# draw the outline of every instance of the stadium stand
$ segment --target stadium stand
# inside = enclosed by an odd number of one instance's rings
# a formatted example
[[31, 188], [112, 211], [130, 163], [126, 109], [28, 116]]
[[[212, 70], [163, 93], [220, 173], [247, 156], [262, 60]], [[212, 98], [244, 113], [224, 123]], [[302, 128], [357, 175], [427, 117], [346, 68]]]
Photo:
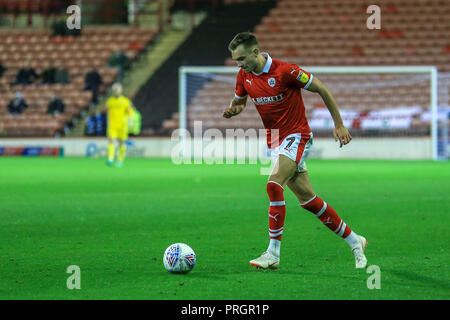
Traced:
[[[440, 73], [439, 105], [449, 105], [450, 56], [449, 27], [450, 2], [443, 0], [379, 0], [378, 4], [382, 10], [382, 30], [368, 30], [366, 26], [367, 8], [371, 1], [336, 0], [309, 1], [297, 0], [200, 0], [196, 1], [178, 0], [174, 4], [213, 3], [217, 5], [184, 42], [138, 91], [133, 99], [142, 114], [144, 134], [168, 135], [178, 127], [178, 69], [180, 65], [222, 65], [235, 66], [226, 47], [232, 36], [240, 31], [252, 30], [259, 40], [261, 48], [275, 58], [304, 66], [413, 65], [436, 65]], [[106, 27], [83, 27], [81, 36], [52, 36], [51, 29], [0, 29], [0, 64], [7, 69], [0, 76], [0, 136], [50, 136], [59, 135], [76, 122], [81, 113], [89, 109], [92, 93], [84, 90], [84, 76], [93, 68], [99, 71], [103, 79], [100, 94], [116, 79], [117, 70], [108, 66], [108, 60], [117, 46], [134, 60], [154, 38], [157, 31], [132, 27], [110, 26]], [[407, 81], [399, 75], [357, 75], [351, 80], [361, 85], [356, 89], [343, 86], [342, 78], [335, 75], [320, 75], [320, 79], [330, 87], [348, 123], [352, 125], [352, 134], [371, 135], [381, 113], [404, 119], [398, 122], [399, 134], [429, 134], [429, 129], [429, 83], [414, 75]], [[228, 105], [234, 90], [234, 76], [225, 81], [203, 80], [189, 100], [188, 117], [190, 128], [194, 120], [203, 120], [203, 127], [227, 128], [231, 123], [221, 117], [224, 106]], [[52, 63], [60, 63], [68, 69], [70, 80], [69, 84], [39, 84], [41, 78], [28, 85], [11, 85], [24, 61], [28, 61], [39, 74]], [[54, 0], [0, 0], [0, 11], [19, 18], [21, 12], [38, 13], [50, 17], [73, 1]], [[311, 125], [327, 134], [329, 118], [324, 113], [325, 107], [319, 96], [304, 92], [304, 98]], [[261, 128], [261, 122], [254, 107], [249, 107], [240, 117], [233, 119], [232, 126], [244, 128]], [[21, 92], [29, 106], [21, 115], [8, 115], [7, 105], [17, 92]], [[66, 107], [64, 113], [50, 115], [46, 113], [49, 97], [53, 94], [60, 96]], [[395, 82], [395, 86], [375, 87], [372, 83]], [[412, 107], [413, 113], [402, 113], [404, 107]], [[415, 130], [405, 131], [406, 126]]]
[[[155, 35], [155, 30], [126, 27], [85, 27], [80, 37], [71, 37], [51, 36], [51, 29], [38, 30], [30, 29], [0, 29], [0, 61], [6, 69], [0, 80], [0, 136], [53, 136], [62, 132], [84, 110], [88, 109], [91, 98], [91, 92], [83, 90], [86, 73], [93, 68], [99, 72], [103, 80], [99, 92], [104, 93], [107, 87], [111, 85], [116, 77], [117, 69], [108, 67], [108, 59], [118, 45], [132, 60], [151, 42]], [[38, 79], [29, 85], [11, 85], [24, 61], [29, 61], [31, 66], [39, 74], [51, 63], [61, 63], [69, 71], [70, 79], [69, 84], [40, 84]], [[22, 93], [29, 106], [21, 115], [7, 115], [7, 105], [17, 91]], [[56, 94], [63, 100], [66, 106], [64, 113], [53, 116], [46, 113], [50, 94]]]
[[[318, 1], [280, 0], [253, 30], [263, 51], [268, 51], [274, 58], [304, 66], [417, 65], [435, 65], [441, 76], [439, 92], [439, 105], [449, 106], [450, 44], [449, 40], [450, 20], [450, 2], [445, 0], [393, 0], [376, 2], [382, 9], [382, 28], [378, 30], [368, 30], [366, 24], [368, 16], [366, 9], [374, 1], [362, 0], [356, 5], [354, 0], [326, 0]], [[417, 135], [429, 134], [429, 81], [414, 81], [416, 74], [406, 78], [399, 75], [352, 75], [352, 82], [359, 84], [358, 89], [346, 88], [343, 76], [329, 75], [320, 75], [320, 79], [329, 86], [352, 129], [353, 135], [365, 135], [384, 134], [373, 130], [380, 127], [380, 117], [392, 117], [393, 128], [398, 128], [397, 134], [402, 135], [408, 134]], [[234, 76], [227, 81], [209, 81], [198, 91], [188, 107], [188, 125], [191, 129], [194, 120], [203, 120], [203, 128], [230, 128], [230, 122], [221, 117], [224, 107], [228, 105], [234, 92]], [[316, 133], [329, 135], [330, 128], [324, 123], [331, 118], [324, 115], [325, 106], [318, 95], [305, 92], [303, 96], [311, 126], [317, 128]], [[232, 126], [242, 128], [263, 128], [255, 108], [250, 107], [238, 117], [234, 118]], [[162, 130], [169, 133], [178, 127], [178, 114], [174, 113], [172, 118], [164, 121]], [[380, 82], [391, 83], [396, 85], [380, 87], [373, 85]], [[248, 0], [227, 0], [226, 3], [255, 2]], [[225, 61], [225, 65], [236, 66], [229, 56]]]

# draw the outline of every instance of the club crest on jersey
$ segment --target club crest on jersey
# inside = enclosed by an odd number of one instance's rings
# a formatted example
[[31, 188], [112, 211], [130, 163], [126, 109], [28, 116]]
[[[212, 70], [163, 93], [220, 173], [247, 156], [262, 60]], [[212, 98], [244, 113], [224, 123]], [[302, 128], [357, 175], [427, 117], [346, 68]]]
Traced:
[[276, 83], [275, 78], [269, 78], [268, 81], [268, 83], [270, 87], [274, 87]]
[[299, 71], [299, 73], [296, 79], [302, 83], [306, 83], [305, 84], [309, 81], [309, 76], [305, 73], [301, 71]]

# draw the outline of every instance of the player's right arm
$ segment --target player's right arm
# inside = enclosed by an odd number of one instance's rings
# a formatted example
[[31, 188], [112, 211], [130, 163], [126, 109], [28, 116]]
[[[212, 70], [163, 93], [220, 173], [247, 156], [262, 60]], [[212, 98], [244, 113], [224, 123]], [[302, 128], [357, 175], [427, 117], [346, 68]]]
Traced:
[[247, 96], [240, 98], [235, 97], [231, 102], [229, 107], [224, 110], [223, 116], [226, 118], [230, 118], [233, 116], [235, 116], [242, 112], [243, 109], [245, 108], [247, 100]]
[[225, 109], [224, 114], [223, 112], [223, 117], [228, 118], [230, 118], [237, 115], [242, 112], [246, 105], [247, 99], [248, 94], [244, 86], [243, 70], [240, 70], [237, 76], [236, 82], [235, 95], [234, 99], [231, 102], [229, 107]]

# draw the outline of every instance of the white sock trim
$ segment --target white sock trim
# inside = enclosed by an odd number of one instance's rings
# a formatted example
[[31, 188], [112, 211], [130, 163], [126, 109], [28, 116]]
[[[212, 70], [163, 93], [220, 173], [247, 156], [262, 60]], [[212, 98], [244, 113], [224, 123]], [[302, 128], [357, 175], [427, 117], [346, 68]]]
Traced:
[[338, 233], [338, 232], [342, 226], [343, 225], [343, 221], [341, 218], [340, 224], [338, 226], [333, 232]]
[[344, 234], [346, 228], [346, 224], [347, 223], [343, 222], [340, 232], [337, 234], [342, 237]]
[[276, 184], [282, 188], [284, 191], [284, 187], [280, 184], [277, 182], [273, 181], [269, 180], [271, 181], [268, 181], [268, 183], [272, 183]]
[[300, 203], [301, 206], [305, 205], [309, 203], [314, 200], [317, 196], [315, 195], [314, 197], [304, 203]]
[[283, 234], [283, 230], [282, 230], [279, 232], [275, 233], [269, 232], [269, 236], [274, 238], [279, 236]]
[[327, 207], [327, 204], [324, 200], [324, 204], [322, 208], [316, 215], [318, 217], [320, 217], [325, 211]]

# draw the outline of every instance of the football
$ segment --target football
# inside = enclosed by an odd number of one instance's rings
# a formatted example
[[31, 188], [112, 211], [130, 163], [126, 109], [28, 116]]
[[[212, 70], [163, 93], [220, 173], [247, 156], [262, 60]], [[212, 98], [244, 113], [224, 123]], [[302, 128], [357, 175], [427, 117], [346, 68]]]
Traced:
[[196, 261], [196, 256], [194, 251], [191, 247], [186, 244], [182, 243], [176, 243], [169, 246], [166, 250], [164, 254], [163, 260], [164, 266], [166, 270], [172, 273], [187, 273], [193, 269], [195, 265]]

